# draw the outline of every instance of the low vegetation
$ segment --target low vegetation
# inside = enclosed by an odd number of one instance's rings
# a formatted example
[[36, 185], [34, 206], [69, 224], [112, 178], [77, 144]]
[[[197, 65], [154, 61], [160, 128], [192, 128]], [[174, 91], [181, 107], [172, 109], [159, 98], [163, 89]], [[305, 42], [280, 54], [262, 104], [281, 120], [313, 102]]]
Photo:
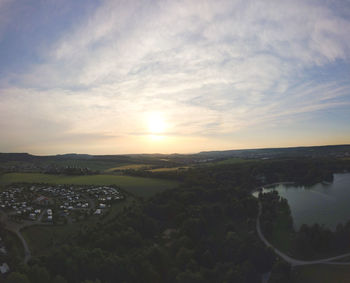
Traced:
[[348, 265], [311, 265], [307, 266], [296, 267], [293, 272], [292, 277], [292, 283], [321, 283], [319, 282], [326, 283], [348, 283], [350, 276], [350, 270]]

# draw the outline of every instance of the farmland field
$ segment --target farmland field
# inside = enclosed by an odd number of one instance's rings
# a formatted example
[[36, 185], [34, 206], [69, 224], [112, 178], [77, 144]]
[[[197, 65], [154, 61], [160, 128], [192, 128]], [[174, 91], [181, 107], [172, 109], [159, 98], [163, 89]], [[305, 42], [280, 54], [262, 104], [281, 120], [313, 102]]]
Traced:
[[187, 166], [185, 167], [166, 167], [154, 169], [149, 170], [149, 171], [154, 172], [166, 172], [171, 171], [182, 170], [186, 170], [190, 167]]
[[126, 164], [128, 165], [124, 165], [111, 168], [107, 169], [106, 172], [111, 172], [115, 170], [124, 170], [133, 169], [133, 170], [150, 168], [153, 165], [147, 164]]
[[8, 173], [0, 176], [0, 185], [8, 185], [14, 183], [36, 183], [59, 184], [86, 185], [115, 185], [130, 193], [143, 197], [149, 197], [164, 190], [176, 187], [179, 183], [172, 181], [157, 179], [127, 176], [111, 175], [99, 175], [77, 176], [58, 175], [54, 175], [35, 173]]

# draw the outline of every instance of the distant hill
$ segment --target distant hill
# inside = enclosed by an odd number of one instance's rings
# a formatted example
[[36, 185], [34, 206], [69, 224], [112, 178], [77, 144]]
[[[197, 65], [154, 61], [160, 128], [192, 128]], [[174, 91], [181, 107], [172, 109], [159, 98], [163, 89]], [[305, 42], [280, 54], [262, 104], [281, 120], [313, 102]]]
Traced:
[[[41, 157], [42, 156], [37, 156], [26, 153], [0, 153], [0, 161], [33, 161], [36, 159], [40, 159]], [[43, 157], [46, 158], [48, 157]]]
[[232, 157], [243, 158], [274, 158], [291, 157], [295, 158], [302, 157], [350, 157], [350, 145], [329, 145], [325, 146], [321, 146], [299, 147], [277, 148], [250, 149], [238, 150], [214, 151], [210, 151], [200, 152], [198, 155], [204, 158], [228, 158]]
[[244, 149], [238, 150], [212, 151], [205, 151], [194, 154], [136, 154], [114, 155], [98, 155], [80, 154], [72, 153], [59, 155], [45, 156], [38, 156], [25, 153], [0, 153], [0, 162], [11, 161], [24, 161], [28, 162], [41, 161], [70, 160], [109, 161], [127, 163], [150, 162], [158, 160], [166, 161], [179, 162], [192, 160], [195, 161], [209, 159], [240, 158], [248, 158], [259, 159], [263, 158], [267, 159], [272, 158], [296, 158], [309, 157], [313, 158], [322, 157], [350, 157], [350, 145], [329, 145], [327, 146], [293, 147], [283, 148]]
[[89, 159], [93, 158], [93, 156], [88, 154], [82, 154], [70, 153], [68, 154], [57, 155], [54, 157], [65, 159]]

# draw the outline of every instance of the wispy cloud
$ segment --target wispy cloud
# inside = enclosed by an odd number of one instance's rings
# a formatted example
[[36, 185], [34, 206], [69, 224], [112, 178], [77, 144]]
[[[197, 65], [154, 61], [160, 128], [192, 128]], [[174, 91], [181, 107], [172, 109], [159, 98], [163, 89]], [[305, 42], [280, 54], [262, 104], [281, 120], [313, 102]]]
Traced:
[[[302, 119], [301, 114], [310, 115], [324, 109], [336, 109], [350, 103], [350, 82], [344, 78], [350, 73], [350, 1], [148, 1], [104, 1], [95, 9], [89, 9], [76, 21], [69, 19], [70, 24], [61, 28], [51, 39], [38, 42], [39, 59], [26, 62], [22, 69], [5, 73], [1, 80], [0, 108], [2, 120], [11, 117], [12, 122], [2, 123], [0, 128], [15, 132], [22, 128], [37, 130], [37, 135], [47, 133], [54, 128], [57, 135], [67, 133], [80, 135], [97, 133], [108, 136], [126, 136], [145, 132], [145, 113], [155, 111], [166, 112], [169, 135], [188, 136], [210, 136], [233, 133], [256, 125]], [[331, 66], [342, 63], [345, 75], [341, 77], [332, 75]]]

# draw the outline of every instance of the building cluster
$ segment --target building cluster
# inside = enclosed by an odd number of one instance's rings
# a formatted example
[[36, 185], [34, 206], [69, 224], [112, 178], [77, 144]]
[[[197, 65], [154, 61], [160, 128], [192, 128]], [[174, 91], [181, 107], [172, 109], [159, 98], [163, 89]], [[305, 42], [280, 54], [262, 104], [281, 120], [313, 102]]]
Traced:
[[17, 188], [18, 187], [13, 187], [0, 193], [0, 208], [4, 210], [7, 210], [11, 211], [11, 214], [21, 215], [25, 215], [29, 214], [33, 211], [33, 207], [31, 205], [33, 198], [33, 196], [32, 196], [25, 191], [23, 187]]
[[62, 185], [50, 186], [46, 185], [33, 185], [29, 187], [11, 187], [0, 193], [0, 209], [4, 209], [7, 214], [25, 219], [51, 222], [55, 216], [66, 217], [72, 214], [76, 216], [90, 214], [94, 213], [98, 215], [103, 214], [106, 209], [110, 206], [112, 202], [125, 198], [118, 188], [107, 186], [90, 186], [86, 187]]
[[62, 216], [66, 216], [70, 215], [72, 211], [82, 212], [87, 211], [90, 207], [89, 203], [90, 199], [83, 194], [84, 188], [69, 186], [58, 185], [60, 186], [52, 186], [39, 188], [35, 187], [33, 189], [40, 193], [40, 195], [36, 200], [37, 203], [40, 203], [44, 206], [51, 207], [46, 211], [47, 217], [47, 221], [52, 221], [54, 212], [57, 212], [57, 215]]
[[107, 205], [111, 205], [109, 204], [114, 201], [123, 199], [124, 197], [121, 193], [117, 188], [106, 186], [102, 186], [104, 187], [95, 187], [87, 189], [86, 192], [90, 198], [95, 199], [98, 203], [98, 204], [94, 213], [94, 214], [98, 215], [102, 214]]

